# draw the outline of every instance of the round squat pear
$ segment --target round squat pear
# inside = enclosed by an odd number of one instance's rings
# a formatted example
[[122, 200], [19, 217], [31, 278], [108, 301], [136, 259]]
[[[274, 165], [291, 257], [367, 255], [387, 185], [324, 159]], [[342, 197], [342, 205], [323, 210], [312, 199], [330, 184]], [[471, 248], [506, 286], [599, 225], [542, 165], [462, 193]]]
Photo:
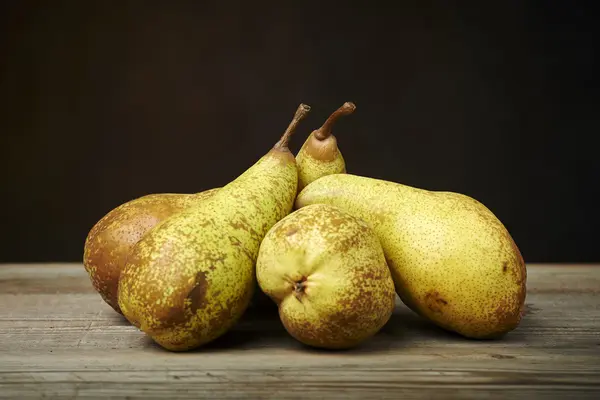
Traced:
[[280, 318], [286, 330], [297, 340], [307, 345], [320, 348], [341, 349], [354, 347], [376, 334], [388, 321], [394, 309], [396, 296], [392, 277], [385, 260], [383, 250], [376, 236], [366, 223], [334, 207], [323, 205], [313, 205], [294, 212], [272, 227], [261, 244], [256, 266], [257, 280], [262, 291], [278, 304]]
[[330, 115], [330, 116], [321, 127], [311, 133], [297, 154], [296, 159], [298, 164], [299, 176], [298, 191], [301, 191], [306, 185], [323, 176], [334, 174], [346, 173], [346, 168], [345, 161], [338, 147], [336, 137], [332, 134], [332, 130], [338, 119], [344, 116], [352, 114], [356, 108], [355, 104], [351, 102], [347, 102]]
[[387, 181], [348, 174], [324, 176], [309, 185], [297, 196], [295, 208], [310, 207], [315, 204], [326, 204], [337, 207], [367, 222], [376, 233], [381, 243], [400, 298], [412, 310], [441, 327], [471, 338], [497, 338], [516, 328], [521, 320], [526, 294], [526, 266], [519, 250], [506, 228], [491, 211], [475, 199], [458, 193], [429, 191]]
[[118, 283], [128, 255], [135, 244], [153, 227], [170, 216], [187, 208], [196, 205], [215, 194], [218, 189], [212, 189], [194, 194], [162, 193], [143, 196], [120, 205], [109, 212], [94, 225], [88, 234], [84, 247], [83, 263], [86, 270], [94, 287], [106, 303], [110, 305], [116, 312], [121, 313], [118, 303]]

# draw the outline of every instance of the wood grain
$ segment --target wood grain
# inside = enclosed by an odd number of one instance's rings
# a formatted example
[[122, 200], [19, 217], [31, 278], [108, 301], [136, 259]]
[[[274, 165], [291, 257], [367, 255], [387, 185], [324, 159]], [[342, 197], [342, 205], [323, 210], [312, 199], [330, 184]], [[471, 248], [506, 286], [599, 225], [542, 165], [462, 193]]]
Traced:
[[519, 328], [500, 340], [486, 341], [468, 340], [441, 330], [418, 317], [399, 302], [391, 320], [377, 336], [360, 347], [349, 351], [317, 351], [299, 344], [286, 333], [273, 310], [249, 310], [235, 329], [208, 346], [189, 353], [170, 353], [157, 346], [103, 302], [94, 291], [82, 266], [77, 264], [0, 265], [0, 398], [274, 398], [470, 398], [600, 398], [600, 268], [592, 265], [529, 265], [527, 313]]

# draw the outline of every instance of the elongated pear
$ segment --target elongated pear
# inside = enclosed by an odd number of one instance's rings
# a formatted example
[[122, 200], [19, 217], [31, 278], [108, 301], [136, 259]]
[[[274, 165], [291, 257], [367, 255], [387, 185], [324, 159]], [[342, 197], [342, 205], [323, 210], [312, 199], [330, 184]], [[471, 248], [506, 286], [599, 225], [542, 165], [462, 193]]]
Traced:
[[296, 159], [298, 164], [299, 176], [298, 191], [302, 190], [306, 185], [323, 176], [340, 173], [346, 173], [346, 168], [345, 161], [338, 147], [336, 138], [332, 132], [333, 127], [338, 120], [343, 116], [353, 113], [356, 108], [355, 104], [351, 102], [347, 102], [330, 115], [330, 116], [321, 127], [310, 134], [297, 154]]
[[214, 340], [232, 327], [247, 308], [255, 287], [255, 264], [260, 244], [268, 230], [291, 211], [297, 189], [297, 167], [293, 156], [288, 148], [288, 142], [297, 125], [311, 109], [302, 104], [279, 142], [264, 156], [235, 180], [222, 188], [213, 196], [195, 207], [189, 208], [167, 219], [147, 233], [133, 248], [121, 277], [119, 285], [119, 305], [126, 318], [164, 348], [174, 351], [182, 351], [195, 348]]
[[217, 189], [213, 189], [194, 194], [164, 193], [146, 195], [127, 202], [111, 210], [92, 227], [85, 241], [83, 263], [94, 287], [106, 303], [110, 305], [116, 312], [121, 313], [118, 303], [117, 293], [119, 278], [124, 267], [128, 255], [134, 245], [140, 240], [142, 236], [157, 224], [176, 213], [195, 205], [214, 194]]
[[354, 347], [367, 340], [380, 330], [390, 318], [395, 305], [394, 284], [378, 239], [365, 222], [335, 207], [317, 204], [297, 210], [280, 221], [268, 232], [261, 245], [257, 262], [257, 278], [262, 290], [278, 304], [280, 317], [285, 328], [294, 338], [307, 345], [315, 347], [337, 349]]
[[348, 174], [324, 176], [308, 186], [297, 196], [296, 208], [321, 203], [336, 206], [365, 221], [374, 229], [382, 245], [399, 296], [408, 307], [442, 327], [470, 338], [492, 338], [501, 336], [517, 327], [521, 319], [526, 293], [526, 267], [520, 252], [508, 231], [492, 212], [473, 198], [458, 193], [429, 191], [391, 182]]

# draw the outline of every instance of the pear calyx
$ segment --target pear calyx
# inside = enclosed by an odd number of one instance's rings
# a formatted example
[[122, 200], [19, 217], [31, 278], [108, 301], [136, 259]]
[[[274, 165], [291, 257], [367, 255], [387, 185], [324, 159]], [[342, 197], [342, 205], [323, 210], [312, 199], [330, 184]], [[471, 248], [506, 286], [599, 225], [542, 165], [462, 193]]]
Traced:
[[342, 106], [332, 113], [322, 126], [318, 129], [313, 132], [314, 137], [319, 140], [324, 140], [332, 135], [332, 130], [333, 126], [337, 121], [340, 117], [352, 114], [356, 108], [355, 104], [351, 102], [345, 102]]
[[307, 279], [304, 277], [299, 280], [295, 281], [293, 284], [293, 288], [295, 296], [298, 297], [304, 294], [305, 293], [306, 283]]
[[289, 125], [280, 139], [273, 148], [277, 150], [284, 151], [289, 151], [288, 144], [299, 123], [307, 116], [311, 109], [312, 108], [308, 105], [301, 103], [296, 111], [294, 116]]

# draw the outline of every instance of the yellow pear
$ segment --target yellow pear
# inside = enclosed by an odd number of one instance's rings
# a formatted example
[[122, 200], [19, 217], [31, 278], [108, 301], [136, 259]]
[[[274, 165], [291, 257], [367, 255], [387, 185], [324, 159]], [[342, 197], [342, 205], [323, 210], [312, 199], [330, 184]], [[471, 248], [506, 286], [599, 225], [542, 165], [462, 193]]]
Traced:
[[279, 142], [249, 169], [208, 199], [168, 218], [148, 232], [134, 245], [121, 276], [118, 292], [119, 305], [125, 317], [163, 347], [173, 351], [182, 351], [196, 348], [219, 337], [234, 325], [247, 308], [255, 287], [255, 263], [261, 241], [269, 229], [291, 211], [297, 188], [297, 168], [295, 159], [288, 148], [288, 142], [297, 125], [311, 109], [302, 104]]
[[316, 347], [338, 349], [356, 346], [374, 335], [387, 323], [394, 309], [395, 299], [394, 284], [378, 239], [366, 223], [334, 207], [323, 205], [313, 205], [294, 212], [273, 226], [261, 244], [256, 267], [257, 279], [261, 290], [278, 304], [280, 317], [285, 328], [293, 337], [305, 344]]
[[442, 327], [472, 338], [491, 338], [501, 336], [517, 327], [521, 319], [526, 293], [526, 269], [524, 261], [509, 232], [491, 211], [475, 199], [458, 193], [429, 191], [391, 182], [348, 174], [328, 175], [311, 183], [297, 196], [296, 208], [322, 203], [335, 206], [367, 222], [379, 237], [394, 280], [397, 293], [407, 306]]
[[346, 167], [344, 159], [338, 147], [336, 138], [332, 133], [333, 127], [340, 117], [353, 113], [356, 108], [355, 104], [351, 102], [347, 102], [330, 115], [330, 116], [321, 127], [310, 134], [296, 156], [298, 165], [299, 175], [298, 191], [301, 191], [306, 185], [323, 176], [346, 172]]
[[157, 224], [176, 213], [196, 204], [213, 195], [217, 189], [213, 189], [194, 194], [164, 193], [147, 195], [127, 202], [110, 211], [93, 226], [85, 240], [83, 263], [93, 285], [105, 302], [111, 306], [117, 312], [121, 313], [118, 303], [117, 293], [119, 278], [131, 248], [140, 240], [142, 236]]

